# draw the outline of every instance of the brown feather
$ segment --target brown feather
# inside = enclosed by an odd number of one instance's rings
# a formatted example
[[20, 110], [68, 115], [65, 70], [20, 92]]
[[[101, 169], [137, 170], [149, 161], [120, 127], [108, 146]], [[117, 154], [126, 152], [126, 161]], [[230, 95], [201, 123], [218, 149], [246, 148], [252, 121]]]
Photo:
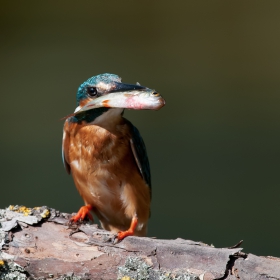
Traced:
[[112, 116], [118, 109], [112, 109], [96, 119], [93, 123], [89, 124], [85, 122], [79, 123], [72, 123], [66, 120], [64, 128], [65, 136], [63, 147], [65, 160], [70, 166], [73, 178], [76, 186], [85, 203], [92, 205], [95, 213], [98, 217], [104, 229], [115, 232], [127, 230], [134, 215], [138, 215], [138, 225], [136, 229], [135, 235], [143, 236], [146, 235], [147, 223], [149, 217], [150, 205], [150, 191], [148, 186], [143, 179], [140, 173], [132, 151], [130, 143], [131, 135], [129, 122], [119, 114]]

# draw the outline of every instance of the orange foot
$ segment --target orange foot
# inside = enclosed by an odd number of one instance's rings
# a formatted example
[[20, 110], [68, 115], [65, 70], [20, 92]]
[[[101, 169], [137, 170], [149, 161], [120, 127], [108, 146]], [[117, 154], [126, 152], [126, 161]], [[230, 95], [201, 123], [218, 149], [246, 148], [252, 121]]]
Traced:
[[120, 231], [117, 236], [118, 241], [120, 241], [125, 238], [125, 237], [134, 235], [135, 229], [138, 223], [138, 219], [137, 216], [134, 216], [132, 219], [130, 227], [127, 231]]
[[91, 220], [93, 221], [93, 217], [91, 213], [89, 212], [91, 211], [93, 207], [90, 205], [86, 205], [81, 207], [77, 214], [70, 219], [71, 222], [76, 222], [81, 219], [82, 220], [84, 220], [86, 216]]

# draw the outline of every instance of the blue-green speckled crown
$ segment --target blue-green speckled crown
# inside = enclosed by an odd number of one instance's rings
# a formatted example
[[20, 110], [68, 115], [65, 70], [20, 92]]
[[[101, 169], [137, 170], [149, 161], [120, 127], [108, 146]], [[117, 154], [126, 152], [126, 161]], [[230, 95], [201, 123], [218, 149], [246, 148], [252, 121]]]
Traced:
[[77, 102], [77, 106], [79, 106], [80, 101], [86, 98], [87, 98], [86, 88], [89, 86], [91, 86], [95, 87], [98, 83], [103, 82], [104, 84], [108, 84], [112, 82], [121, 82], [121, 78], [118, 75], [106, 73], [105, 74], [101, 74], [90, 78], [81, 84], [78, 89], [76, 97]]

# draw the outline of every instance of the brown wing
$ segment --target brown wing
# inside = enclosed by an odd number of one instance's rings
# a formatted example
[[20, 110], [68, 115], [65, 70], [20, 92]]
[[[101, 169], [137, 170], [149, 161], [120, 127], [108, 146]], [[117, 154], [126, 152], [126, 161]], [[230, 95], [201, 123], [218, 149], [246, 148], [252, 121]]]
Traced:
[[69, 163], [67, 159], [68, 159], [69, 144], [70, 142], [69, 136], [68, 129], [67, 130], [69, 124], [67, 119], [64, 124], [63, 134], [62, 147], [62, 158], [64, 166], [68, 174], [72, 173], [71, 172], [71, 169]]

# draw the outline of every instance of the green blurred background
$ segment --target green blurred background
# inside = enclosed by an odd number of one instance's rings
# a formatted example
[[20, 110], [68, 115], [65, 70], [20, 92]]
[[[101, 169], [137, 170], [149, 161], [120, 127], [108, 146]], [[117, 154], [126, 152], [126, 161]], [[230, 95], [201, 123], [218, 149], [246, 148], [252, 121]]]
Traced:
[[230, 246], [244, 238], [244, 251], [256, 254], [280, 256], [279, 218], [280, 118], [279, 78], [280, 70], [280, 1], [223, 1], [130, 1], [2, 1], [0, 10], [1, 36], [0, 52], [1, 70], [1, 143], [0, 148], [1, 162], [0, 175], [1, 181], [0, 208], [13, 204], [22, 204], [30, 207], [45, 205], [69, 212], [75, 212], [83, 203], [71, 179], [64, 170], [61, 159], [62, 117], [72, 112], [76, 106], [75, 96], [78, 85], [91, 76], [106, 72], [118, 74], [128, 83], [138, 82], [160, 92], [166, 100], [166, 106], [159, 111], [126, 111], [125, 115], [139, 128], [146, 143], [151, 164], [153, 184], [152, 216], [149, 225], [149, 235], [161, 238], [183, 238], [201, 241], [220, 247]]

